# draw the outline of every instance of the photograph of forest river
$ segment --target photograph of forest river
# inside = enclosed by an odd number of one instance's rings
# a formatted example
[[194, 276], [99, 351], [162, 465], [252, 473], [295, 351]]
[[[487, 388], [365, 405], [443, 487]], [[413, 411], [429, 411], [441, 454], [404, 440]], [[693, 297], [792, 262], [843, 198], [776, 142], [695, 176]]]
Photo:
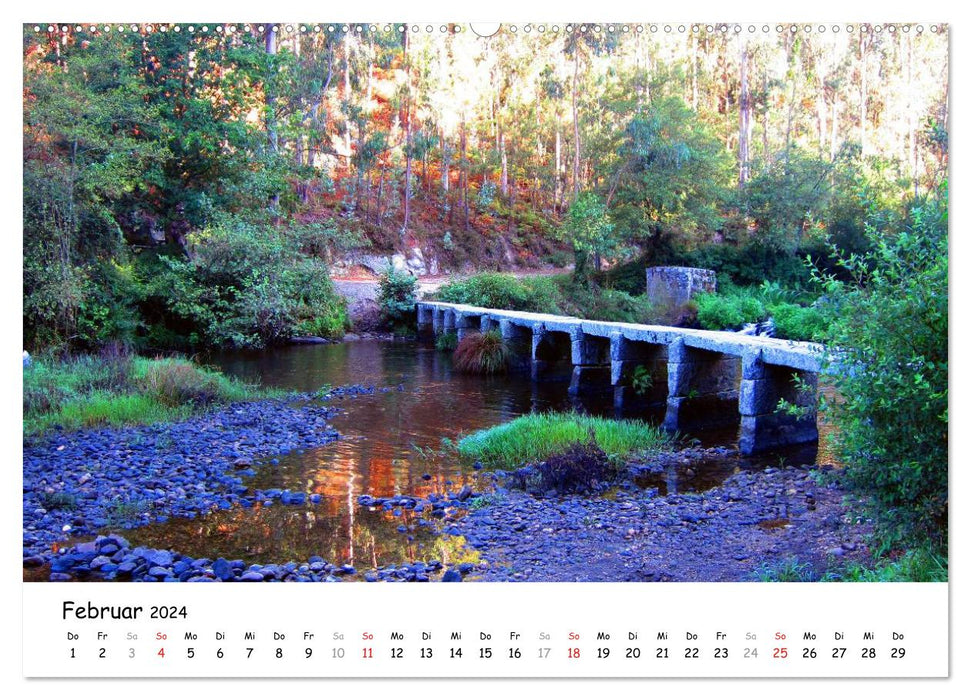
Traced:
[[927, 24], [803, 25], [506, 24], [487, 37], [469, 25], [299, 23], [23, 25], [23, 581], [418, 582], [543, 581], [947, 581], [948, 574], [948, 26]]

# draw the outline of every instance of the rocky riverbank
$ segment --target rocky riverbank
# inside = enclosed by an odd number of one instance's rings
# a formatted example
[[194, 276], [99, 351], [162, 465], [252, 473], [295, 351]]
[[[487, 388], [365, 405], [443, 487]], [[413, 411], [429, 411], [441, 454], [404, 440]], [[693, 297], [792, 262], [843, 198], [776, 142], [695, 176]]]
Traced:
[[703, 460], [698, 450], [689, 457], [677, 454], [665, 456], [653, 465], [634, 465], [628, 478], [618, 487], [597, 496], [536, 497], [521, 491], [500, 489], [473, 502], [469, 514], [455, 523], [452, 530], [480, 553], [482, 561], [471, 577], [483, 581], [745, 581], [780, 578], [815, 580], [852, 561], [865, 561], [869, 555], [865, 545], [867, 529], [847, 516], [843, 493], [837, 486], [817, 484], [817, 474], [830, 469], [807, 466], [737, 470], [722, 483], [702, 492], [664, 493], [657, 487], [640, 488], [638, 484], [645, 476], [667, 468], [664, 462], [693, 463]]
[[327, 422], [337, 411], [319, 400], [376, 391], [373, 386], [337, 388], [325, 396], [303, 394], [281, 399], [233, 404], [178, 423], [57, 433], [25, 440], [23, 463], [23, 549], [25, 566], [36, 567], [46, 562], [61, 541], [91, 537], [108, 529], [125, 529], [174, 517], [194, 518], [208, 510], [277, 502], [296, 505], [320, 496], [282, 490], [252, 491], [243, 482], [254, 473], [266, 455], [281, 455], [332, 442], [339, 437]]
[[817, 475], [831, 468], [805, 465], [764, 468], [724, 448], [694, 448], [657, 456], [648, 463], [629, 465], [620, 479], [606, 490], [578, 495], [532, 494], [506, 487], [508, 475], [473, 466], [467, 479], [452, 491], [390, 497], [360, 496], [355, 505], [401, 521], [398, 534], [418, 528], [447, 543], [452, 555], [361, 570], [314, 555], [301, 562], [255, 562], [207, 556], [205, 538], [183, 552], [135, 545], [113, 532], [172, 518], [202, 519], [209, 511], [271, 507], [319, 508], [321, 494], [250, 487], [258, 469], [276, 464], [278, 457], [339, 439], [329, 422], [337, 410], [326, 399], [376, 392], [373, 387], [351, 386], [322, 395], [306, 394], [227, 406], [180, 423], [60, 433], [24, 441], [23, 548], [25, 577], [34, 580], [229, 581], [740, 581], [779, 578], [815, 580], [851, 561], [867, 562], [867, 528], [848, 517], [842, 492], [835, 484], [824, 485]]

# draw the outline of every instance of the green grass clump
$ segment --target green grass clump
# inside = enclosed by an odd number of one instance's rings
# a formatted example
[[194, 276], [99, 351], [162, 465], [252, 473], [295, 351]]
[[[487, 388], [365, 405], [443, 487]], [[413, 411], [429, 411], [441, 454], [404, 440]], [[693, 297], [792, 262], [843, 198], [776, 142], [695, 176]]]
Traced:
[[506, 342], [498, 331], [490, 331], [486, 333], [475, 333], [465, 336], [458, 344], [454, 352], [453, 358], [454, 366], [461, 372], [490, 375], [505, 372], [510, 356], [510, 351]]
[[546, 413], [522, 416], [504, 424], [469, 435], [458, 442], [457, 451], [464, 459], [481, 461], [485, 466], [507, 468], [544, 461], [569, 449], [574, 444], [587, 442], [591, 436], [596, 443], [614, 462], [642, 453], [660, 450], [670, 445], [670, 438], [658, 428], [637, 420], [615, 420], [569, 413]]
[[108, 425], [146, 424], [183, 419], [206, 406], [268, 397], [278, 393], [238, 381], [184, 359], [172, 358], [149, 359], [124, 355], [105, 356], [80, 356], [63, 359], [37, 358], [23, 370], [24, 435], [40, 434], [55, 429], [73, 430]]
[[810, 564], [801, 561], [795, 557], [788, 557], [780, 562], [773, 564], [763, 564], [754, 573], [754, 580], [762, 582], [807, 582], [819, 580]]
[[931, 552], [926, 548], [917, 548], [905, 552], [895, 559], [886, 558], [869, 567], [853, 564], [838, 575], [839, 580], [855, 582], [948, 582], [948, 564], [947, 560]]

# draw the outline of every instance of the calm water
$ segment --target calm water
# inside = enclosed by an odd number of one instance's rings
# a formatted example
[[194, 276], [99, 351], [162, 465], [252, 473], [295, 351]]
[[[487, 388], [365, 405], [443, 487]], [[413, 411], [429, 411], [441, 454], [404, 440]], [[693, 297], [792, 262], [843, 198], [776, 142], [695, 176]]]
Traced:
[[[357, 497], [363, 494], [385, 497], [398, 494], [419, 495], [458, 489], [467, 482], [474, 486], [477, 473], [429, 452], [440, 447], [443, 438], [453, 439], [533, 411], [576, 408], [613, 416], [610, 400], [580, 405], [568, 399], [565, 383], [534, 383], [522, 378], [505, 377], [483, 378], [454, 373], [448, 356], [423, 345], [410, 342], [361, 341], [330, 345], [293, 346], [264, 353], [225, 355], [209, 359], [226, 373], [265, 385], [304, 391], [350, 384], [392, 388], [388, 391], [333, 400], [341, 412], [332, 422], [342, 439], [322, 447], [278, 457], [279, 465], [269, 465], [270, 454], [247, 485], [258, 489], [281, 488], [323, 495], [320, 504], [297, 507], [280, 505], [220, 511], [193, 520], [177, 519], [127, 532], [133, 544], [170, 548], [195, 556], [237, 558], [256, 563], [303, 561], [316, 554], [331, 562], [368, 568], [422, 559], [456, 561], [455, 540], [437, 538], [408, 511], [399, 517], [356, 507]], [[736, 469], [779, 463], [779, 455], [770, 455], [757, 461], [734, 459], [724, 464], [698, 465], [693, 477], [667, 475], [663, 491], [710, 488]], [[707, 444], [730, 444], [735, 436], [731, 431], [698, 436]], [[811, 462], [816, 457], [814, 448], [784, 455], [792, 462]]]

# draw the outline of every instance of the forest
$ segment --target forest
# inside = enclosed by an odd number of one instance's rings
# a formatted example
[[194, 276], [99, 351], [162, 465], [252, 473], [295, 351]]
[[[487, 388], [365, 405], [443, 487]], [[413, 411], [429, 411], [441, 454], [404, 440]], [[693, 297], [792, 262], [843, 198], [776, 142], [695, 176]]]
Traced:
[[632, 298], [643, 291], [643, 266], [673, 262], [717, 269], [727, 286], [775, 283], [802, 290], [810, 285], [806, 256], [831, 273], [838, 250], [851, 256], [868, 250], [867, 227], [891, 231], [944, 180], [947, 164], [947, 41], [943, 26], [545, 25], [511, 26], [486, 39], [461, 26], [243, 24], [238, 25], [24, 26], [24, 322], [26, 347], [94, 349], [111, 339], [152, 350], [274, 344], [294, 335], [342, 336], [349, 321], [327, 278], [328, 269], [361, 253], [420, 250], [433, 273], [576, 266], [573, 275], [594, 292], [585, 306], [613, 315], [645, 315]]
[[[947, 530], [948, 150], [948, 26], [926, 24], [780, 25], [520, 24], [480, 37], [466, 25], [296, 23], [23, 25], [23, 316], [25, 433], [182, 419], [203, 406], [278, 395], [199, 366], [185, 355], [283, 347], [297, 337], [338, 342], [353, 330], [412, 336], [418, 277], [435, 277], [439, 300], [596, 319], [733, 331], [768, 325], [778, 338], [819, 342], [840, 350], [832, 380], [840, 400], [830, 407], [846, 488], [862, 495], [876, 528], [875, 553], [920, 552], [912, 579], [946, 575]], [[717, 272], [718, 289], [675, 309], [645, 295], [645, 268], [658, 264], [706, 268]], [[380, 285], [378, 326], [360, 326], [335, 280], [364, 277]]]

